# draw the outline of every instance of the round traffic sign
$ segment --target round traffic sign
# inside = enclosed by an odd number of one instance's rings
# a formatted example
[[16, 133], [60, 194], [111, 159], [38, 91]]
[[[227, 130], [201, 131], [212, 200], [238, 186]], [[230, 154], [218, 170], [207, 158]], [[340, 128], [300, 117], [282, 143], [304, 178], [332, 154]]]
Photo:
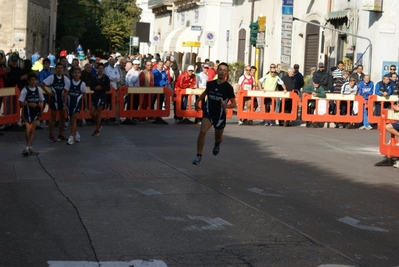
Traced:
[[158, 42], [159, 40], [159, 36], [153, 36], [153, 40], [154, 42]]
[[206, 39], [210, 41], [212, 41], [214, 38], [214, 33], [212, 32], [208, 32], [206, 35]]

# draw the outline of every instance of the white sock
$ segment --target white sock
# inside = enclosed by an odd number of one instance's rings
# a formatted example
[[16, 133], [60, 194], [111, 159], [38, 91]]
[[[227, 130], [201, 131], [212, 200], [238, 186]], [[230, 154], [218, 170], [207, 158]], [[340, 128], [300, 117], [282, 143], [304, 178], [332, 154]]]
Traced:
[[26, 150], [29, 150], [30, 147], [28, 146], [26, 146]]

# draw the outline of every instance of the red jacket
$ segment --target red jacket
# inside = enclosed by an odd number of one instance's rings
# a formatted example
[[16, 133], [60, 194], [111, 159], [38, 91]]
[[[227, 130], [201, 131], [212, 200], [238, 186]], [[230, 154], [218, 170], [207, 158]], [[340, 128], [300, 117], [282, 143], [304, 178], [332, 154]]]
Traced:
[[192, 74], [190, 77], [190, 75], [187, 71], [178, 76], [175, 86], [175, 90], [178, 89], [196, 88], [196, 78], [195, 74]]
[[210, 67], [212, 68], [209, 68], [208, 73], [208, 81], [210, 81], [214, 80], [214, 78], [216, 75], [216, 70], [215, 72], [214, 68]]
[[[146, 86], [145, 83], [145, 72], [148, 72], [145, 70], [144, 70], [140, 72], [139, 77], [139, 83], [141, 87], [145, 87]], [[150, 85], [148, 86], [153, 87], [154, 85], [154, 77], [152, 72], [151, 71], [147, 71], [149, 72], [150, 76]]]

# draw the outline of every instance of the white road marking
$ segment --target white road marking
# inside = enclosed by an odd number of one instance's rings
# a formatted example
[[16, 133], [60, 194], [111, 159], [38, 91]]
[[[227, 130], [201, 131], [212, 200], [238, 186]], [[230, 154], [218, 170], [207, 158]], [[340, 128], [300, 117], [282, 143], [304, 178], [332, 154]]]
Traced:
[[188, 215], [188, 219], [189, 218], [193, 220], [201, 220], [209, 224], [205, 226], [201, 226], [193, 225], [185, 228], [182, 230], [190, 231], [194, 231], [213, 230], [222, 230], [226, 228], [223, 226], [234, 226], [234, 225], [218, 217], [219, 218], [213, 218], [201, 216], [192, 216]]
[[265, 193], [265, 191], [259, 188], [254, 187], [252, 188], [246, 189], [249, 191], [263, 196], [278, 197], [284, 197], [283, 195], [271, 193]]
[[135, 188], [133, 189], [141, 193], [149, 196], [150, 195], [161, 195], [162, 193], [149, 188], [148, 189], [140, 188]]
[[346, 265], [332, 264], [325, 264], [317, 266], [320, 267], [356, 267], [351, 265]]
[[119, 261], [117, 262], [111, 261], [107, 261], [96, 263], [98, 262], [78, 261], [48, 261], [49, 267], [100, 267], [98, 266], [105, 267], [137, 267], [141, 266], [150, 267], [167, 267], [166, 263], [162, 262], [164, 261], [156, 260], [143, 261], [141, 260], [132, 260], [134, 261], [124, 262]]
[[234, 225], [218, 217], [216, 218], [207, 217], [203, 216], [195, 216], [187, 215], [187, 219], [183, 217], [164, 216], [165, 220], [176, 221], [181, 221], [183, 222], [191, 220], [199, 220], [204, 222], [208, 224], [209, 225], [202, 225], [204, 226], [197, 225], [193, 225], [183, 228], [184, 231], [194, 231], [215, 230], [224, 230], [226, 225], [227, 226], [234, 226]]
[[382, 228], [381, 228], [373, 226], [369, 226], [361, 225], [359, 223], [360, 221], [356, 219], [347, 216], [339, 219], [337, 220], [346, 224], [350, 225], [359, 229], [372, 231], [383, 232], [388, 232], [390, 231]]

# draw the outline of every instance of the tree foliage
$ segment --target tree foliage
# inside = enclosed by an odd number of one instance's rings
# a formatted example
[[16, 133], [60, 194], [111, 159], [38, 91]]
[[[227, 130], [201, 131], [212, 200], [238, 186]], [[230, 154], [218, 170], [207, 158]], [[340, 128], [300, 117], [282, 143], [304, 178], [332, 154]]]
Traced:
[[[69, 36], [75, 37], [75, 46], [80, 43], [85, 49], [89, 48], [93, 51], [109, 51], [115, 49], [127, 50], [125, 44], [129, 42], [129, 36], [131, 35], [134, 21], [138, 21], [140, 17], [141, 11], [136, 5], [136, 0], [58, 0], [57, 35], [57, 46], [61, 49], [71, 50], [70, 40], [67, 44], [62, 44], [63, 36]], [[68, 40], [72, 39], [69, 37]]]

